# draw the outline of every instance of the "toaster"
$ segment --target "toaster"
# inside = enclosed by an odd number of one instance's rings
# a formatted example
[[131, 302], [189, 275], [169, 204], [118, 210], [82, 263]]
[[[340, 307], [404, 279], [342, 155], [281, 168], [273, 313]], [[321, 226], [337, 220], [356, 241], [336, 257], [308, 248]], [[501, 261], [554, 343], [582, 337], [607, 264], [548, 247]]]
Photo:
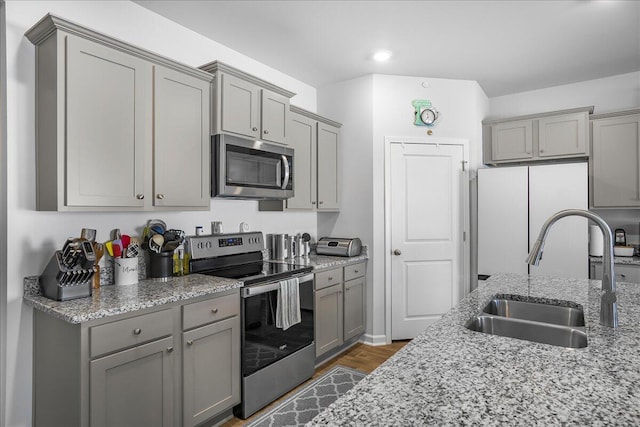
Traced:
[[361, 255], [362, 245], [360, 238], [341, 238], [321, 237], [317, 243], [316, 252], [319, 255], [325, 255], [349, 257]]

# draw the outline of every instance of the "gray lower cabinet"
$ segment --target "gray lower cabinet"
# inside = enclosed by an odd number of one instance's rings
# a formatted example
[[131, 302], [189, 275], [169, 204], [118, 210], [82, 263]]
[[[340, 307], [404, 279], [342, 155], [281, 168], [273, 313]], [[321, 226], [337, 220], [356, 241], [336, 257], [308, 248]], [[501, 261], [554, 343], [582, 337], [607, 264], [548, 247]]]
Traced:
[[588, 130], [589, 114], [594, 111], [592, 106], [574, 109], [502, 119], [483, 121], [483, 156], [485, 164], [515, 163], [573, 158], [585, 158], [589, 156]]
[[361, 262], [316, 273], [315, 280], [315, 322], [316, 354], [317, 358], [337, 349], [350, 340], [361, 335], [365, 329], [365, 322], [366, 262]]
[[295, 94], [219, 61], [214, 61], [199, 68], [214, 75], [213, 94], [212, 134], [227, 133], [280, 144], [289, 144], [289, 100]]
[[209, 209], [210, 84], [212, 77], [207, 73], [175, 62], [57, 17], [48, 15], [25, 34], [36, 47], [37, 195], [37, 210], [111, 210], [126, 211], [180, 209]]
[[187, 329], [202, 322], [214, 322], [183, 332], [183, 426], [194, 426], [203, 422], [232, 407], [240, 402], [240, 306], [237, 294], [236, 294], [183, 307], [184, 313], [183, 328]]
[[595, 208], [640, 208], [640, 177], [637, 172], [640, 168], [640, 109], [626, 112], [597, 115], [592, 116], [592, 151], [590, 159], [590, 205]]
[[316, 314], [315, 327], [316, 349], [316, 358], [329, 351], [339, 346], [344, 342], [343, 319], [343, 283], [338, 284], [315, 292], [315, 308], [314, 313]]
[[33, 426], [129, 427], [156, 426], [193, 426], [222, 415], [240, 401], [240, 298], [237, 289], [213, 296], [199, 298], [194, 302], [183, 302], [78, 324], [71, 324], [34, 309], [33, 394]]
[[[614, 272], [616, 281], [621, 282], [640, 283], [640, 265], [614, 264]], [[594, 280], [602, 280], [603, 274], [603, 263], [597, 263], [591, 262], [590, 278]]]
[[160, 426], [174, 426], [175, 358], [173, 348], [173, 338], [169, 337], [90, 361], [90, 403], [91, 419], [90, 423], [91, 427]]

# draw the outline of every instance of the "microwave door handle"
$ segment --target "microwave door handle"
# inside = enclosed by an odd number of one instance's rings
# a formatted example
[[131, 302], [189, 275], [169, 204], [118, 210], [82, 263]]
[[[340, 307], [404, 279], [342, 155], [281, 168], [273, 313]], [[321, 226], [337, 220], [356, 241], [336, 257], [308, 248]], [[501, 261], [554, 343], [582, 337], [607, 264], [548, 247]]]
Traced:
[[284, 181], [281, 187], [282, 189], [286, 189], [287, 186], [290, 178], [290, 173], [289, 164], [286, 156], [282, 154], [282, 164], [283, 162], [285, 172]]

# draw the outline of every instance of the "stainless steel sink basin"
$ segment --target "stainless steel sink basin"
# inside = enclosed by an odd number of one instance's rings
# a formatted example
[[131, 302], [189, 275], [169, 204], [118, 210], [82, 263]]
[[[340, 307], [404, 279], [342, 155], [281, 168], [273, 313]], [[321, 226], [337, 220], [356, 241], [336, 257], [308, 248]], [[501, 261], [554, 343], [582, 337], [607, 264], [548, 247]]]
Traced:
[[545, 323], [528, 320], [497, 316], [489, 314], [480, 314], [470, 319], [465, 326], [470, 330], [490, 334], [553, 345], [571, 348], [583, 348], [588, 346], [586, 331], [584, 327], [570, 327], [549, 323]]
[[507, 318], [512, 318], [553, 324], [567, 326], [581, 327], [585, 326], [583, 309], [579, 306], [566, 301], [556, 301], [542, 302], [530, 300], [522, 300], [523, 297], [518, 297], [519, 300], [511, 299], [515, 296], [503, 295], [494, 298], [487, 304], [483, 310], [484, 313]]

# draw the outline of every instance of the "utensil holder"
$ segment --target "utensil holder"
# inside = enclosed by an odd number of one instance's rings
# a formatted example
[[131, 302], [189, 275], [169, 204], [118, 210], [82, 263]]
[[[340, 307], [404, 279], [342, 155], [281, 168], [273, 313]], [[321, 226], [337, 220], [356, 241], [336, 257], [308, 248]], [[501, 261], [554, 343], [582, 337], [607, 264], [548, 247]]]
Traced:
[[159, 279], [165, 281], [172, 277], [173, 273], [173, 251], [165, 251], [167, 252], [153, 253], [155, 252], [150, 253], [149, 277], [155, 279]]
[[138, 282], [138, 270], [139, 272], [138, 257], [134, 258], [114, 258], [114, 279], [115, 285], [121, 286], [137, 284]]

